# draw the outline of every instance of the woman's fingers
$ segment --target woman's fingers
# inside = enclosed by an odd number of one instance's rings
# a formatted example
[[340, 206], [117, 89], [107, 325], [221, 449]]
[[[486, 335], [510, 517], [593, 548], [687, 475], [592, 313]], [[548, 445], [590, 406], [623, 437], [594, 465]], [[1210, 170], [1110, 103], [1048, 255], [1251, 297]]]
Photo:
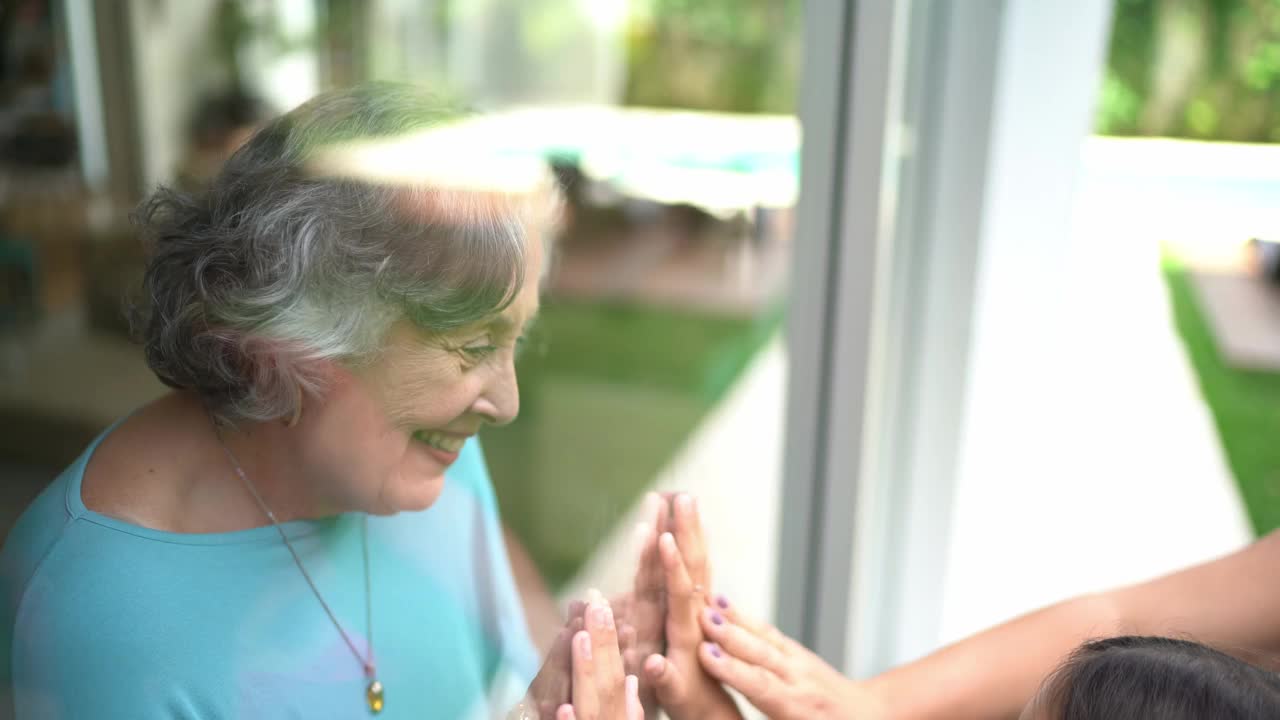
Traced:
[[639, 563], [635, 580], [635, 592], [639, 597], [651, 592], [661, 592], [663, 578], [663, 568], [658, 554], [657, 543], [658, 535], [665, 530], [664, 516], [667, 512], [666, 502], [657, 493], [651, 492], [645, 496], [640, 520], [637, 525], [635, 538], [639, 551]]
[[695, 584], [704, 589], [710, 586], [710, 581], [705, 542], [700, 519], [694, 498], [685, 492], [676, 495], [673, 502], [674, 534], [690, 576]]
[[[575, 634], [572, 643], [573, 664], [572, 703], [571, 709], [580, 720], [596, 720], [599, 712], [599, 698], [597, 693], [594, 651], [591, 633], [585, 630]], [[565, 708], [561, 707], [559, 713], [563, 714]]]
[[639, 695], [639, 686], [638, 677], [634, 675], [627, 675], [625, 679], [625, 714], [626, 720], [644, 720], [645, 713]]
[[615, 613], [615, 620], [619, 651], [625, 656], [627, 652], [633, 650], [637, 642], [637, 631], [635, 627], [627, 623], [619, 621]]
[[553, 641], [551, 648], [542, 667], [528, 689], [527, 700], [537, 706], [540, 718], [552, 718], [558, 706], [571, 700], [571, 676], [573, 671], [572, 642], [573, 635], [584, 629], [583, 619], [579, 617], [570, 620]]
[[656, 531], [659, 535], [672, 530], [672, 511], [671, 504], [674, 496], [670, 493], [652, 493], [658, 496], [660, 503], [657, 523], [655, 527]]
[[[572, 682], [571, 703], [559, 706], [554, 713], [557, 720], [643, 720], [644, 711], [639, 699], [638, 678], [624, 675], [622, 652], [635, 644], [635, 629], [628, 627], [619, 627], [609, 604], [598, 591], [592, 590], [580, 621], [585, 623], [585, 628], [572, 636], [571, 646], [572, 662]], [[639, 707], [639, 715], [634, 714]]]
[[698, 651], [699, 660], [708, 674], [725, 685], [739, 692], [750, 702], [767, 715], [784, 717], [789, 715], [782, 681], [770, 671], [760, 666], [747, 663], [727, 652], [716, 643], [703, 642]]
[[[625, 714], [622, 720], [644, 720], [645, 716], [644, 710], [639, 697], [639, 687], [638, 678], [633, 675], [627, 675], [624, 683], [625, 705]], [[577, 720], [581, 717], [585, 720], [585, 716], [579, 716], [572, 705], [566, 704], [559, 707], [555, 715], [556, 720]]]
[[640, 522], [635, 529], [635, 543], [639, 549], [637, 570], [634, 578], [633, 587], [634, 594], [641, 598], [658, 593], [662, 590], [663, 568], [657, 547], [658, 533], [654, 530], [655, 526], [647, 522]]
[[785, 679], [790, 675], [784, 653], [765, 639], [745, 627], [733, 623], [717, 609], [707, 608], [700, 614], [701, 626], [706, 637], [715, 643], [724, 651], [748, 664], [760, 666]]
[[665, 510], [665, 502], [655, 493], [650, 493], [646, 502], [648, 509], [644, 512], [649, 521], [638, 523], [636, 530], [636, 539], [640, 548], [639, 561], [631, 594], [626, 596], [625, 609], [615, 604], [615, 618], [624, 619], [637, 631], [634, 646], [638, 657], [630, 657], [624, 652], [624, 665], [629, 673], [639, 672], [639, 662], [650, 653], [664, 650], [663, 629], [665, 618], [665, 571], [658, 548], [658, 534], [655, 530], [659, 512]]
[[637, 632], [634, 627], [617, 619], [615, 614], [615, 623], [617, 623], [618, 648], [624, 673], [632, 674], [638, 671], [637, 669], [648, 651], [639, 646]]
[[609, 605], [597, 591], [592, 591], [592, 599], [587, 608], [587, 628], [591, 638], [592, 652], [595, 671], [595, 681], [601, 694], [608, 693], [613, 694], [623, 683], [624, 675], [618, 637], [613, 614]]

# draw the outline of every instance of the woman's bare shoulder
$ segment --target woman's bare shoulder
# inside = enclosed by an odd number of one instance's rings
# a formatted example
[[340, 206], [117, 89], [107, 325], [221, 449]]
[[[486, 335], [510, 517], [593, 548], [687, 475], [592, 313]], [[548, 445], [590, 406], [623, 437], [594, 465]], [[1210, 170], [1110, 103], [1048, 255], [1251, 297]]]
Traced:
[[184, 460], [194, 448], [193, 429], [182, 397], [174, 392], [154, 401], [127, 418], [103, 439], [87, 463], [81, 483], [81, 499], [90, 511], [144, 526], [161, 529], [167, 524], [168, 514], [181, 494], [181, 478], [186, 474]]

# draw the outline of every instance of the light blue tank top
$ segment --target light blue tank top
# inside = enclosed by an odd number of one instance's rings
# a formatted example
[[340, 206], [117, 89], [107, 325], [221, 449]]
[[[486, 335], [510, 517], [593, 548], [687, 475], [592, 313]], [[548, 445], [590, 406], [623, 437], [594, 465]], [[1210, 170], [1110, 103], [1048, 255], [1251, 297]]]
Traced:
[[[217, 534], [176, 534], [150, 530], [95, 513], [83, 505], [80, 489], [84, 468], [100, 437], [32, 503], [12, 530], [0, 555], [0, 691], [11, 695], [0, 707], [18, 718], [89, 718], [143, 720], [166, 718], [369, 718], [363, 671], [301, 575], [273, 527]], [[441, 498], [427, 511], [368, 519], [374, 649], [387, 703], [380, 719], [487, 718], [513, 705], [537, 669], [538, 659], [529, 638], [502, 538], [496, 503], [478, 443], [471, 441], [449, 472]], [[283, 526], [324, 597], [362, 654], [367, 648], [359, 514], [350, 514], [316, 521], [294, 521]]]

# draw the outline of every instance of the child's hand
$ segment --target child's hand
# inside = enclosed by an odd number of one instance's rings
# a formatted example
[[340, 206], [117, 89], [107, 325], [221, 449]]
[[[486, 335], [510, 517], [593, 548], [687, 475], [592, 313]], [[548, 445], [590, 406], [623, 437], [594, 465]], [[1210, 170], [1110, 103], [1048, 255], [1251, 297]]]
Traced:
[[659, 536], [658, 551], [664, 568], [668, 601], [666, 625], [667, 655], [652, 654], [643, 665], [646, 676], [654, 685], [660, 703], [673, 720], [742, 720], [734, 702], [719, 682], [704, 672], [699, 661], [698, 653], [704, 639], [699, 617], [708, 605], [707, 600], [710, 584], [710, 571], [699, 517], [692, 497], [681, 493], [672, 500], [674, 532], [664, 532]]
[[867, 720], [886, 717], [886, 709], [882, 700], [829, 665], [818, 656], [770, 625], [741, 615], [725, 601], [702, 611], [702, 627], [709, 641], [703, 644], [699, 657], [704, 668], [717, 679], [738, 691], [768, 717], [778, 720], [820, 720], [852, 717]]

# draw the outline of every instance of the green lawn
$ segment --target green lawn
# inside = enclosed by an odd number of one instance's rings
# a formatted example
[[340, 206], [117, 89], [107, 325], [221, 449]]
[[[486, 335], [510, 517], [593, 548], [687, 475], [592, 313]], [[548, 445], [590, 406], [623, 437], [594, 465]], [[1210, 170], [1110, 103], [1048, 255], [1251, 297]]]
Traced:
[[671, 308], [548, 300], [543, 305], [536, 330], [518, 364], [522, 401], [520, 418], [509, 427], [485, 430], [483, 441], [505, 522], [519, 535], [554, 589], [570, 579], [599, 543], [651, 483], [780, 324], [781, 308], [753, 319], [704, 315]]
[[1207, 323], [1201, 311], [1186, 270], [1172, 253], [1166, 251], [1163, 261], [1164, 275], [1169, 289], [1175, 322], [1196, 372], [1202, 393], [1212, 413], [1228, 463], [1236, 479], [1254, 529], [1260, 535], [1280, 526], [1280, 374], [1237, 370], [1226, 365], [1219, 354]]

